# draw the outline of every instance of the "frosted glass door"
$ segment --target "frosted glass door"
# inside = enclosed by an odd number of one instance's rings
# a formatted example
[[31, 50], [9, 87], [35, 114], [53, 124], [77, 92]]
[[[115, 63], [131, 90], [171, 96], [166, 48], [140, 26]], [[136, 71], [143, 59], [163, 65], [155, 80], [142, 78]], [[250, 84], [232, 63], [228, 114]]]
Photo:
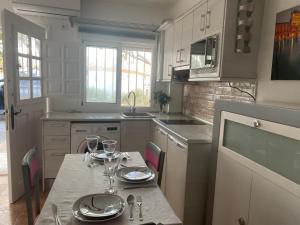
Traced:
[[[236, 122], [229, 120], [225, 120], [224, 127], [223, 146], [255, 162], [281, 175], [298, 184], [300, 184], [300, 141], [294, 138], [272, 133], [279, 130], [270, 126], [270, 131], [249, 126], [242, 123]], [[290, 127], [290, 132], [289, 127], [285, 126], [284, 128], [287, 132], [295, 135], [295, 128]], [[298, 129], [298, 135], [300, 130]]]

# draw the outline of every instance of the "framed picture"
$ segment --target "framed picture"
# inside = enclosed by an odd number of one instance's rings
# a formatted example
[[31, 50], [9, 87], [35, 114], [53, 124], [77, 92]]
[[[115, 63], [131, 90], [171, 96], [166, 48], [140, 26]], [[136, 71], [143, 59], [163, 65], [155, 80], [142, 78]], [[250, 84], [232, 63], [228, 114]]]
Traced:
[[300, 80], [300, 5], [278, 13], [277, 12], [276, 19], [273, 58], [271, 80]]

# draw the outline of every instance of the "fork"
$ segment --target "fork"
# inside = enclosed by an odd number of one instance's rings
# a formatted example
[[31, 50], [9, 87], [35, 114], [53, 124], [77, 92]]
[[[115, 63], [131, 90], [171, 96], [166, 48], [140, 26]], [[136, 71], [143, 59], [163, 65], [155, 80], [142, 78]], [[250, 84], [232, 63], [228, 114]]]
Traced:
[[139, 208], [139, 220], [142, 221], [143, 221], [142, 205], [142, 198], [139, 194], [136, 199], [136, 202]]
[[58, 212], [58, 209], [56, 205], [57, 204], [52, 204], [51, 208], [52, 206], [52, 211], [55, 222], [56, 225], [62, 225], [60, 218], [58, 215], [57, 210]]

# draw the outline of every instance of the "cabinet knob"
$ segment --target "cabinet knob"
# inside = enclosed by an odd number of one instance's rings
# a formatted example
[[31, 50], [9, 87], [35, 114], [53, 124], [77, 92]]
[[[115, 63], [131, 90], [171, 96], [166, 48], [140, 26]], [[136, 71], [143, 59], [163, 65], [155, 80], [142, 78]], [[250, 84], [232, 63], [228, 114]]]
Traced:
[[239, 218], [238, 221], [239, 225], [246, 225], [245, 219], [243, 218]]
[[258, 120], [254, 120], [253, 123], [254, 128], [258, 128], [261, 127], [261, 122]]

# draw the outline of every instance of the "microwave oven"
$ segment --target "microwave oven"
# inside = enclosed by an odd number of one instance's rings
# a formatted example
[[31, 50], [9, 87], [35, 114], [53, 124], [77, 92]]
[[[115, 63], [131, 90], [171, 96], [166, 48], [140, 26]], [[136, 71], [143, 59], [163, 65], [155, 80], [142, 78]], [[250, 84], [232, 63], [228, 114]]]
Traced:
[[211, 73], [216, 72], [218, 62], [217, 64], [218, 56], [217, 58], [218, 48], [218, 35], [214, 35], [209, 37], [208, 37], [197, 42], [191, 45], [191, 67], [190, 65], [191, 74]]

